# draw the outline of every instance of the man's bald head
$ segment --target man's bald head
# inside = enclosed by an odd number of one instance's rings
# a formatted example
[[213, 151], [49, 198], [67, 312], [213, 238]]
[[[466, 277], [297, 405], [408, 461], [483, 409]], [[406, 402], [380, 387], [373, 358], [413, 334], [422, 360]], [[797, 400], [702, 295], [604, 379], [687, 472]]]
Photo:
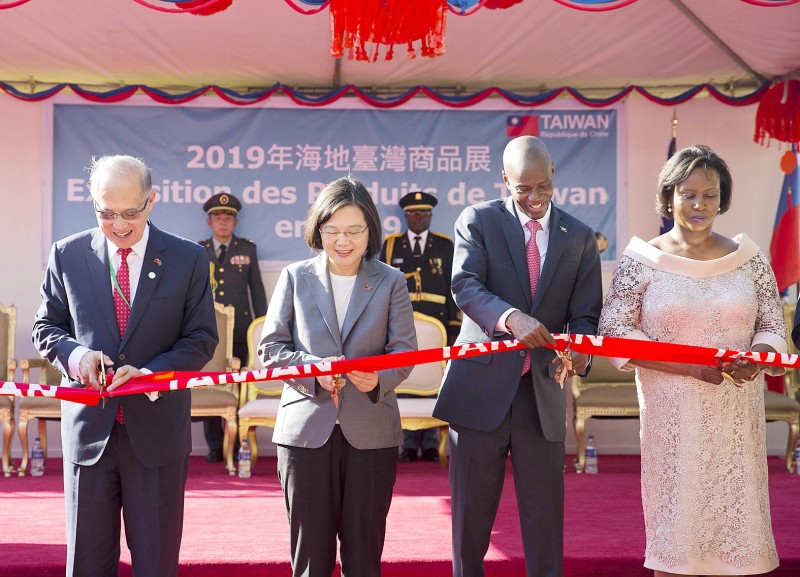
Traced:
[[545, 144], [538, 138], [531, 136], [522, 136], [512, 140], [506, 145], [503, 155], [503, 167], [505, 171], [519, 173], [523, 171], [526, 165], [537, 164], [542, 164], [548, 167], [552, 164], [550, 154]]

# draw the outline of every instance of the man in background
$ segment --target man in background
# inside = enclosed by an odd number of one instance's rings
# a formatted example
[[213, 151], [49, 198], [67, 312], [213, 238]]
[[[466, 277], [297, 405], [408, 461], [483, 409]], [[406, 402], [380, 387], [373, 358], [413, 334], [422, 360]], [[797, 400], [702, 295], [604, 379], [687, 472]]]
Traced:
[[[41, 289], [42, 302], [36, 314], [33, 330], [33, 344], [62, 374], [62, 386], [113, 390], [139, 375], [164, 371], [198, 371], [211, 359], [218, 342], [207, 256], [197, 244], [157, 229], [148, 221], [155, 199], [150, 171], [141, 160], [128, 156], [107, 156], [92, 161], [90, 190], [98, 226], [54, 243]], [[183, 522], [185, 486], [191, 449], [190, 409], [191, 394], [188, 390], [111, 397], [94, 407], [63, 401], [61, 423], [67, 529], [67, 576], [102, 576], [119, 574], [121, 512], [136, 577], [176, 577]], [[107, 378], [103, 368], [114, 368]]]
[[[223, 193], [211, 196], [202, 207], [207, 214], [207, 224], [212, 232], [212, 238], [198, 242], [206, 249], [213, 271], [211, 280], [215, 302], [235, 307], [233, 355], [241, 361], [242, 366], [249, 365], [247, 333], [250, 325], [254, 319], [266, 314], [267, 301], [258, 263], [256, 245], [250, 240], [233, 235], [238, 222], [238, 214], [242, 207], [241, 202], [233, 195]], [[204, 420], [204, 433], [209, 449], [206, 460], [210, 462], [219, 462], [223, 460], [222, 450], [224, 433], [223, 419], [215, 417]]]
[[[448, 344], [453, 344], [461, 325], [461, 315], [453, 299], [450, 288], [453, 252], [453, 244], [449, 237], [429, 230], [432, 217], [432, 211], [437, 203], [437, 197], [417, 190], [402, 197], [398, 204], [403, 208], [408, 228], [402, 233], [389, 235], [383, 243], [380, 260], [405, 272], [413, 309], [441, 321], [448, 335]], [[404, 430], [404, 442], [399, 462], [412, 462], [420, 458], [425, 461], [438, 461], [437, 428], [430, 428], [416, 431]]]

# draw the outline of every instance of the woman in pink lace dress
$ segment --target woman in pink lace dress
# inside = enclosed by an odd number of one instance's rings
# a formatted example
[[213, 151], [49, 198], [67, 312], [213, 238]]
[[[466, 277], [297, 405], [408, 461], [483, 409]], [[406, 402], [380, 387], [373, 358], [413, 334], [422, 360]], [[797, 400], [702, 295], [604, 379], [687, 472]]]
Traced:
[[[763, 386], [763, 371], [780, 372], [742, 359], [716, 367], [625, 359], [610, 359], [622, 370], [636, 370], [641, 419], [642, 493], [647, 541], [645, 567], [655, 570], [655, 575], [735, 575], [767, 573], [779, 565], [771, 528], [767, 476]], [[730, 207], [732, 184], [726, 163], [706, 146], [694, 146], [678, 152], [666, 163], [659, 177], [657, 212], [675, 218], [672, 230], [647, 242], [633, 237], [618, 265], [600, 319], [599, 334], [727, 349], [786, 352], [786, 330], [776, 283], [768, 260], [744, 233], [730, 239], [713, 231], [713, 222]]]

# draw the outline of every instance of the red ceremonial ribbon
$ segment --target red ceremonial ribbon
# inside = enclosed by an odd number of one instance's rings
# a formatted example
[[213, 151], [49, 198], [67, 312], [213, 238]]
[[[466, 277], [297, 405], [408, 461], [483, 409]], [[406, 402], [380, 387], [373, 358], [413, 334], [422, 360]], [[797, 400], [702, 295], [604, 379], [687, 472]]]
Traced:
[[[197, 387], [344, 374], [354, 370], [375, 371], [526, 349], [527, 345], [515, 340], [503, 340], [459, 345], [352, 359], [229, 373], [177, 371], [156, 373], [133, 378], [114, 391], [102, 393], [83, 389], [5, 382], [0, 389], [0, 395], [27, 396], [47, 396], [96, 406], [101, 396], [118, 396], [162, 391], [183, 390]], [[547, 347], [562, 352], [568, 348], [574, 352], [590, 355], [715, 366], [721, 362], [731, 362], [740, 356], [757, 364], [800, 369], [800, 355], [781, 353], [743, 351], [623, 338], [572, 334], [554, 334], [555, 345]]]

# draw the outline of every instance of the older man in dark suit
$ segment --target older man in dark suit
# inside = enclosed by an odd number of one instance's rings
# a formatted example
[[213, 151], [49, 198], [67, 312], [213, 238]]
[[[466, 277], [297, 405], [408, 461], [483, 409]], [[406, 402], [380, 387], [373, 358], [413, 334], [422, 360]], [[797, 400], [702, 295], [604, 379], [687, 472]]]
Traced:
[[[210, 283], [208, 258], [200, 245], [159, 230], [147, 221], [155, 199], [149, 170], [142, 161], [128, 156], [106, 156], [92, 162], [90, 189], [99, 226], [54, 243], [41, 289], [43, 301], [37, 313], [33, 331], [34, 344], [63, 374], [62, 385], [99, 389], [102, 385], [101, 366], [114, 366], [113, 376], [108, 377], [108, 390], [116, 389], [133, 377], [163, 370], [200, 370], [212, 356], [218, 341]], [[184, 491], [191, 447], [189, 391], [176, 391], [171, 393], [112, 397], [105, 405], [87, 406], [66, 402], [62, 403], [62, 435], [67, 526], [67, 575], [117, 576], [120, 551], [120, 513], [121, 509], [135, 576], [177, 576], [183, 517]]]
[[595, 334], [602, 302], [601, 272], [597, 242], [591, 228], [552, 205], [555, 170], [545, 143], [534, 137], [520, 137], [507, 144], [503, 157], [503, 179], [512, 195], [465, 208], [456, 223], [452, 289], [456, 303], [464, 314], [457, 344], [516, 338], [532, 349], [450, 361], [433, 415], [450, 423], [450, 480], [452, 496], [453, 564], [455, 577], [484, 575], [483, 563], [502, 490], [506, 457], [511, 453], [528, 577], [560, 577], [563, 573], [563, 524], [566, 394], [558, 382], [587, 369], [588, 358], [575, 354], [571, 368], [543, 345], [555, 343], [551, 331]]

